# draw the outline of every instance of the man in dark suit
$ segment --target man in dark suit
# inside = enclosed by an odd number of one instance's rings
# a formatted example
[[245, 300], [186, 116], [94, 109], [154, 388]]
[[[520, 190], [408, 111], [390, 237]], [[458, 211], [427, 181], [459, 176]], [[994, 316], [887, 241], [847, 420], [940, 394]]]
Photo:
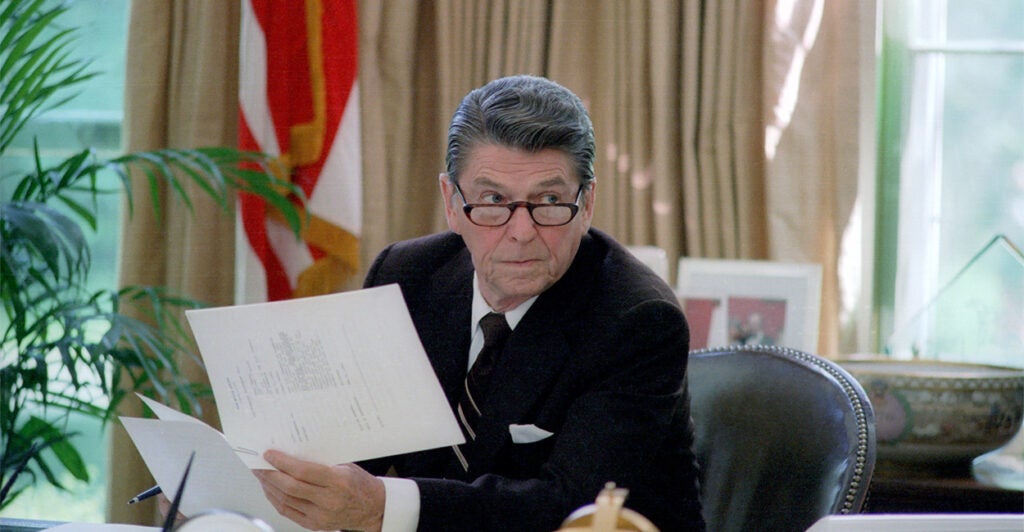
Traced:
[[[306, 527], [320, 529], [467, 530], [554, 530], [575, 509], [591, 502], [609, 480], [630, 491], [625, 503], [664, 530], [702, 529], [685, 378], [689, 331], [671, 288], [607, 235], [591, 227], [595, 198], [593, 129], [581, 100], [565, 88], [541, 77], [517, 76], [496, 80], [466, 96], [450, 122], [446, 172], [439, 179], [450, 231], [392, 245], [379, 254], [366, 279], [367, 287], [398, 282], [434, 370], [468, 437], [465, 445], [328, 468], [270, 450], [265, 458], [280, 471], [257, 471], [269, 499], [281, 513]], [[499, 327], [512, 329], [502, 344], [494, 348], [479, 324], [490, 313], [502, 314]], [[478, 370], [491, 367], [484, 383]]]

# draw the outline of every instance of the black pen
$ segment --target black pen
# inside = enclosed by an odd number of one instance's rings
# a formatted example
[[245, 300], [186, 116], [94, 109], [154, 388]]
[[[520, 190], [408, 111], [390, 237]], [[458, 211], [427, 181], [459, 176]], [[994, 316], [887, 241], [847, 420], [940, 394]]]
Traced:
[[128, 501], [128, 504], [134, 504], [141, 501], [145, 500], [154, 496], [161, 493], [162, 491], [159, 485], [156, 485], [138, 494]]

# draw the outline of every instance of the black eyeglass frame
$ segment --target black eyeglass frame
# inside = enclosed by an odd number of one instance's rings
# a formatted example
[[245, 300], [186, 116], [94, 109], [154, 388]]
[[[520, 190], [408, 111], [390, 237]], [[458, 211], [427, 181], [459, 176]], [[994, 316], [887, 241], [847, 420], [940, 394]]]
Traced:
[[[559, 227], [569, 224], [578, 214], [580, 207], [579, 203], [581, 200], [586, 189], [586, 185], [580, 185], [575, 202], [573, 203], [533, 203], [525, 201], [520, 201], [498, 204], [480, 203], [472, 204], [467, 202], [463, 193], [457, 182], [453, 184], [463, 203], [463, 210], [467, 218], [475, 225], [483, 227], [500, 227], [506, 225], [511, 219], [516, 209], [520, 207], [526, 208], [532, 221], [537, 225], [543, 227]], [[504, 207], [509, 209], [509, 214], [505, 221], [499, 224], [493, 225], [489, 225], [481, 224], [474, 220], [470, 213], [473, 209], [478, 207]], [[534, 216], [533, 210], [540, 207], [568, 207], [571, 211], [571, 215], [565, 222], [557, 224], [547, 224], [539, 222]]]

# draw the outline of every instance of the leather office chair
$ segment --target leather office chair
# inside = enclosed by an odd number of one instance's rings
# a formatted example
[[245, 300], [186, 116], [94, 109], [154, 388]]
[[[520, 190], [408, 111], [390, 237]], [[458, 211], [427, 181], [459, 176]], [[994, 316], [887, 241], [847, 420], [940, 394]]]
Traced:
[[710, 532], [767, 530], [776, 531], [804, 531], [824, 515], [859, 513], [864, 502], [875, 462], [875, 421], [870, 403], [861, 385], [838, 365], [815, 355], [775, 346], [737, 346], [691, 351], [688, 374], [692, 416], [695, 424], [695, 452], [701, 467], [703, 511]]

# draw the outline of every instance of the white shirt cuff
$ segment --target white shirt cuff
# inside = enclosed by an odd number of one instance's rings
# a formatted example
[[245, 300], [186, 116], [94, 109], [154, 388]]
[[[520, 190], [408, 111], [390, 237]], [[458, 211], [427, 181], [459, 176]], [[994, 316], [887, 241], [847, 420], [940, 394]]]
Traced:
[[414, 532], [418, 525], [420, 506], [420, 495], [417, 484], [410, 479], [390, 477], [380, 477], [384, 484], [386, 498], [382, 526], [382, 532]]

